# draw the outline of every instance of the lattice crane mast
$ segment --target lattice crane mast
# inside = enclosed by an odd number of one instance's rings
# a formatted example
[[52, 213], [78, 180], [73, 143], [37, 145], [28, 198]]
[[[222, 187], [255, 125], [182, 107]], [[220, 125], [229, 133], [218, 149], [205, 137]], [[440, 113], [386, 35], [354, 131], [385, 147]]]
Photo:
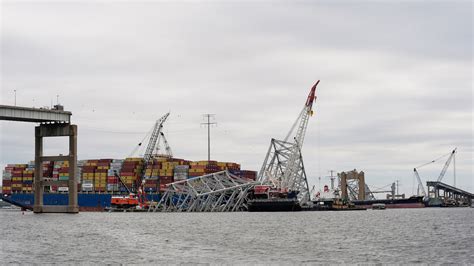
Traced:
[[[414, 174], [418, 182], [417, 193], [418, 196], [420, 193], [420, 188], [422, 192], [422, 196], [426, 197], [427, 195], [426, 191], [419, 175], [417, 168], [414, 168]], [[432, 162], [422, 165], [423, 166], [431, 163]], [[419, 168], [422, 166], [417, 167]]]
[[455, 155], [457, 148], [455, 148], [451, 153], [446, 162], [437, 180], [439, 183], [442, 180], [451, 162], [455, 156]]
[[[316, 88], [319, 83], [319, 79], [311, 89], [304, 106], [302, 110], [289, 131], [284, 140], [280, 140], [272, 139], [270, 147], [258, 176], [258, 180], [263, 184], [268, 184], [272, 185], [281, 191], [285, 191], [289, 194], [296, 193], [298, 199], [302, 204], [310, 200], [310, 193], [301, 152], [308, 123], [309, 118], [313, 113], [312, 107], [316, 97]], [[295, 131], [295, 129], [297, 134], [293, 135]]]
[[297, 170], [302, 162], [300, 162], [300, 156], [308, 123], [309, 118], [313, 113], [312, 106], [317, 97], [316, 96], [316, 88], [319, 83], [319, 79], [311, 89], [304, 107], [287, 135], [284, 141], [288, 143], [288, 138], [291, 136], [295, 129], [296, 125], [298, 125], [297, 131], [294, 140], [294, 145], [292, 150], [291, 155], [287, 163], [288, 170], [285, 173], [284, 177], [282, 181], [282, 188], [288, 188], [288, 190], [293, 191], [297, 189], [298, 183], [298, 175]]
[[144, 165], [142, 169], [140, 174], [140, 178], [139, 182], [142, 182], [142, 180], [145, 176], [146, 167], [147, 167], [153, 156], [153, 153], [156, 147], [159, 138], [162, 132], [163, 125], [166, 120], [170, 114], [169, 112], [168, 112], [158, 120], [156, 122], [145, 152], [144, 157]]

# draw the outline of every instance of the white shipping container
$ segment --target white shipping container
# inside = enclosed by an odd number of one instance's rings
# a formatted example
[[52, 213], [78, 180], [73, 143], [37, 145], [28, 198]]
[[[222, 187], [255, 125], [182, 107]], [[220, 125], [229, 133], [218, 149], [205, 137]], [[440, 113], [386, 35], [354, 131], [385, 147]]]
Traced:
[[7, 176], [11, 177], [12, 173], [8, 171], [3, 171], [3, 176]]
[[110, 191], [118, 191], [119, 189], [118, 185], [116, 184], [107, 184], [107, 190]]
[[58, 192], [68, 192], [69, 188], [67, 187], [58, 187]]
[[175, 173], [174, 175], [174, 179], [175, 181], [179, 181], [187, 179], [187, 176], [189, 175], [185, 174], [181, 174]]
[[93, 184], [91, 183], [82, 183], [82, 187], [83, 189], [86, 188], [93, 188]]

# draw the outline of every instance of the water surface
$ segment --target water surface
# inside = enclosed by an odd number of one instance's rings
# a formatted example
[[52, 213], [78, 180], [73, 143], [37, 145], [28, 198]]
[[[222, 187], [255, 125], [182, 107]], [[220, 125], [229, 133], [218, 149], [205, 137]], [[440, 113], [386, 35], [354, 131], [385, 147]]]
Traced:
[[446, 263], [474, 263], [474, 208], [427, 208], [423, 209], [390, 209], [378, 211], [266, 213], [97, 213], [85, 212], [78, 214], [35, 214], [28, 212], [23, 215], [20, 211], [0, 210], [1, 245], [0, 256], [2, 263], [133, 263], [142, 264], [151, 263], [284, 263]]

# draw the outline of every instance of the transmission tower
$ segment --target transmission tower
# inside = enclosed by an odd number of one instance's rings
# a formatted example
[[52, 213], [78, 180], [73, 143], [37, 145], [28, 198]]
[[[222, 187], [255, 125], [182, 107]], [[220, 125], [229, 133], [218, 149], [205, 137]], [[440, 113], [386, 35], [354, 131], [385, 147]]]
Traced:
[[200, 124], [202, 125], [206, 125], [208, 129], [208, 161], [210, 161], [210, 127], [213, 125], [217, 125], [217, 123], [215, 122], [211, 122], [211, 118], [214, 119], [215, 119], [215, 114], [204, 114], [203, 116], [205, 120], [207, 120], [208, 121]]

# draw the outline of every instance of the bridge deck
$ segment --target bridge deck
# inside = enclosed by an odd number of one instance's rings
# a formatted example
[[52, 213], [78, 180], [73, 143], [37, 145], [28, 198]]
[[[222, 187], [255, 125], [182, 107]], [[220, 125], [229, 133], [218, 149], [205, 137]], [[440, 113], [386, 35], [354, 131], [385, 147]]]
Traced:
[[445, 191], [452, 192], [466, 196], [472, 199], [474, 199], [474, 194], [449, 185], [441, 182], [433, 181], [427, 181], [427, 186], [432, 187], [439, 189], [443, 189]]
[[67, 111], [37, 108], [33, 108], [25, 107], [14, 106], [0, 105], [0, 120], [31, 122], [43, 123], [50, 122], [59, 122], [70, 123], [70, 118], [72, 113]]

